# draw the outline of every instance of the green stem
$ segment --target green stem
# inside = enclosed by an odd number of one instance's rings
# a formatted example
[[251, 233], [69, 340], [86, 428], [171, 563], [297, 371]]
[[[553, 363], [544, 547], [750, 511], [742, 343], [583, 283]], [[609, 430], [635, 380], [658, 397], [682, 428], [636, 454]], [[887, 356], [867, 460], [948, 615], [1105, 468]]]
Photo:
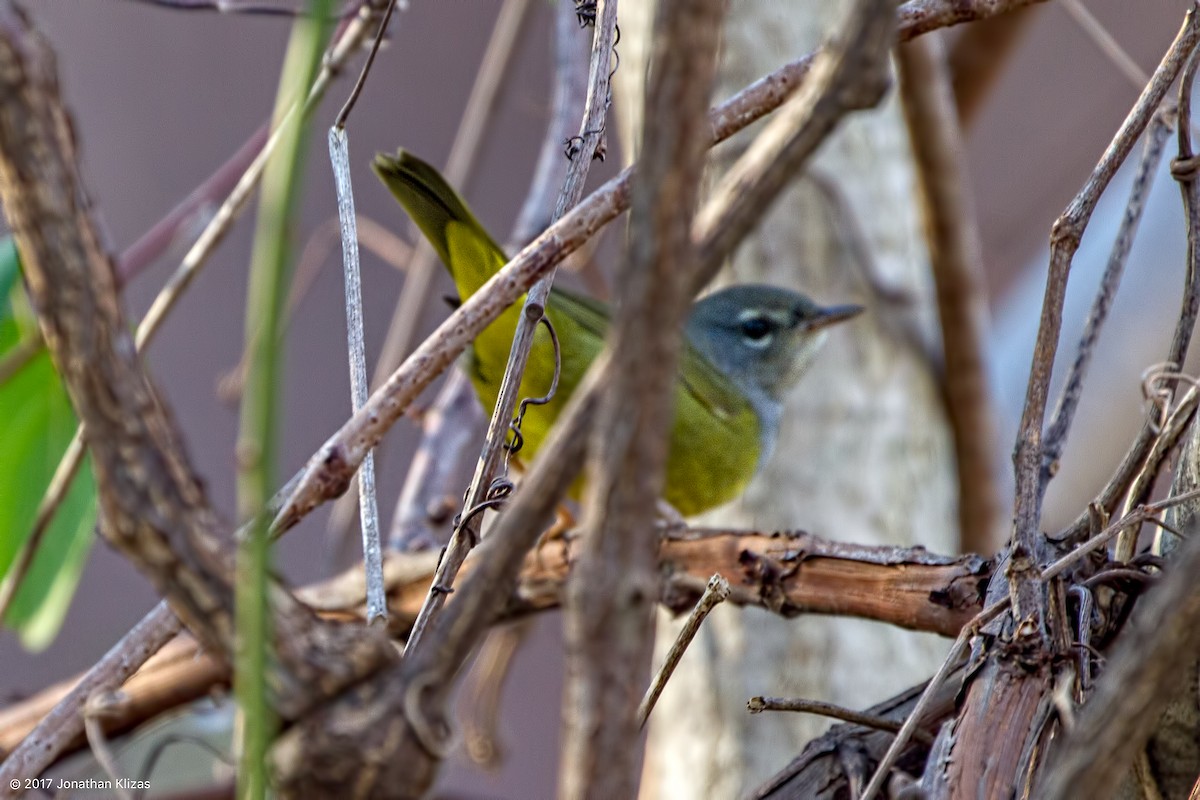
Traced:
[[278, 432], [277, 394], [282, 368], [282, 348], [279, 344], [279, 330], [290, 265], [289, 233], [298, 197], [299, 178], [303, 169], [307, 127], [301, 113], [303, 101], [314, 79], [330, 29], [331, 0], [309, 0], [309, 15], [296, 19], [283, 65], [272, 125], [282, 131], [279, 145], [264, 171], [250, 270], [244, 332], [250, 359], [241, 408], [238, 453], [238, 507], [240, 521], [259, 519], [239, 545], [236, 594], [238, 638], [235, 662], [235, 688], [240, 711], [241, 752], [238, 774], [238, 797], [257, 800], [267, 797], [267, 754], [277, 726], [269, 702], [267, 683], [271, 636], [267, 591], [270, 550], [264, 509], [275, 481]]

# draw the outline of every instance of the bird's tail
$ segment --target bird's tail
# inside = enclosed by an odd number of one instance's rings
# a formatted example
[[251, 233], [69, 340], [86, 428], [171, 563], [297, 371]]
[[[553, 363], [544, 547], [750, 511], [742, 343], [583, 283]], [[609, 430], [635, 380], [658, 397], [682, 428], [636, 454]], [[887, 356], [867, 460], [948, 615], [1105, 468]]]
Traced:
[[469, 297], [506, 263], [507, 259], [502, 250], [475, 217], [462, 199], [435, 168], [403, 149], [399, 149], [395, 155], [377, 154], [372, 164], [374, 171], [415, 222], [451, 273], [461, 298]]

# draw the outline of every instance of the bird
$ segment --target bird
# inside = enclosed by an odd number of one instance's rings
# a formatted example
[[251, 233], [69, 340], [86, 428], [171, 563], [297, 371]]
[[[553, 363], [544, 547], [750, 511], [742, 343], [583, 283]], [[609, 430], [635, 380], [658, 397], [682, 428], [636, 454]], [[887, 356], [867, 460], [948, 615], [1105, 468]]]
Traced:
[[[687, 319], [675, 390], [675, 410], [662, 498], [685, 518], [733, 501], [772, 455], [787, 395], [813, 363], [826, 339], [830, 327], [862, 313], [862, 306], [849, 304], [822, 306], [803, 294], [777, 286], [744, 283], [715, 291], [694, 303]], [[371, 163], [375, 173], [416, 224], [450, 273], [461, 301], [475, 292], [509, 260], [459, 195], [434, 167], [402, 148], [393, 155], [380, 152]], [[558, 389], [546, 405], [531, 408], [521, 424], [522, 456], [535, 454], [590, 364], [603, 348], [611, 314], [603, 302], [554, 286], [545, 305], [545, 316], [553, 327], [561, 348]], [[522, 303], [513, 304], [477, 336], [461, 362], [486, 410], [495, 407]], [[539, 325], [521, 387], [521, 397], [546, 396], [555, 374], [555, 355], [550, 333]]]

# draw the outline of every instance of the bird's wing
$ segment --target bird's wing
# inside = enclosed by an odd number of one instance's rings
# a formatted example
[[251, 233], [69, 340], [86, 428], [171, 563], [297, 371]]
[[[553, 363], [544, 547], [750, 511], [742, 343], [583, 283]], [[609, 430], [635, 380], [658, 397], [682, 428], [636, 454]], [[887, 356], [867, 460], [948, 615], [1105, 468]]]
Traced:
[[744, 413], [747, 408], [748, 400], [733, 384], [727, 376], [719, 370], [695, 348], [688, 343], [681, 355], [680, 382], [683, 390], [718, 419], [727, 422]]
[[602, 341], [607, 335], [607, 331], [610, 321], [610, 316], [607, 306], [599, 301], [555, 286], [551, 292], [548, 304], [550, 308], [564, 314], [586, 331]]

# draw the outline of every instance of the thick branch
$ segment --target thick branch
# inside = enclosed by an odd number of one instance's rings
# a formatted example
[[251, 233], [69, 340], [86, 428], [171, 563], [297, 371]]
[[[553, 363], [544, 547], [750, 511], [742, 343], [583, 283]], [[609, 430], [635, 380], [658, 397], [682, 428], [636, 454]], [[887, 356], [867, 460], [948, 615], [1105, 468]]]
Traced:
[[[712, 529], [692, 529], [662, 541], [658, 559], [663, 577], [659, 602], [676, 614], [689, 611], [713, 573], [723, 574], [731, 583], [730, 603], [762, 608], [787, 617], [819, 613], [860, 617], [951, 637], [982, 609], [981, 601], [994, 565], [979, 556], [946, 557], [915, 548], [858, 545], [834, 541], [799, 531], [773, 533]], [[116, 735], [228, 684], [228, 670], [219, 660], [203, 654], [194, 639], [184, 636], [152, 658], [121, 690], [127, 701], [104, 724], [107, 735]], [[565, 587], [577, 553], [570, 542], [558, 539], [525, 556], [518, 583], [494, 620], [497, 624], [561, 607]], [[432, 580], [437, 552], [389, 555], [385, 562], [391, 634], [406, 636]], [[87, 696], [72, 679], [0, 711], [0, 756], [11, 752], [69, 690], [83, 701]], [[355, 567], [335, 579], [298, 591], [300, 599], [326, 617], [364, 617], [364, 583], [361, 569]], [[469, 557], [461, 574], [467, 578], [488, 559], [485, 551]], [[16, 775], [37, 774], [47, 763], [34, 770], [24, 770]], [[653, 538], [652, 530], [641, 530], [639, 535]]]
[[[724, 4], [721, 0], [662, 0], [657, 10], [650, 82], [645, 108], [640, 169], [633, 181], [628, 245], [616, 271], [617, 301], [606, 347], [612, 355], [612, 379], [603, 386], [596, 420], [591, 434], [581, 562], [568, 586], [566, 632], [568, 672], [564, 692], [565, 730], [558, 790], [563, 798], [631, 797], [636, 794], [640, 764], [638, 704], [648, 678], [653, 639], [653, 606], [658, 578], [655, 561], [656, 542], [636, 523], [652, 518], [664, 484], [676, 367], [683, 341], [682, 328], [691, 296], [686, 278], [696, 256], [689, 234], [709, 138], [702, 127], [714, 78]], [[610, 7], [616, 0], [601, 0], [600, 8]]]

